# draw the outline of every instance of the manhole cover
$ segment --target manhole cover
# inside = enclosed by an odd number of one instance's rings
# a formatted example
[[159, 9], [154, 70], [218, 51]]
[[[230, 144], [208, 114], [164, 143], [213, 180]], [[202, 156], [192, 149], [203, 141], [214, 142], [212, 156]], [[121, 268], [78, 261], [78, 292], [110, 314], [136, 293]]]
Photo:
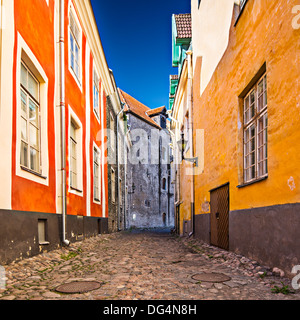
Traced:
[[196, 274], [192, 276], [192, 280], [193, 279], [197, 281], [210, 282], [216, 283], [220, 283], [228, 281], [232, 280], [231, 279], [230, 277], [224, 274], [220, 273], [204, 273], [202, 274]]
[[75, 281], [77, 282], [73, 282], [61, 285], [56, 288], [56, 291], [62, 293], [70, 294], [77, 293], [84, 293], [95, 290], [100, 288], [101, 284], [101, 283], [94, 281]]

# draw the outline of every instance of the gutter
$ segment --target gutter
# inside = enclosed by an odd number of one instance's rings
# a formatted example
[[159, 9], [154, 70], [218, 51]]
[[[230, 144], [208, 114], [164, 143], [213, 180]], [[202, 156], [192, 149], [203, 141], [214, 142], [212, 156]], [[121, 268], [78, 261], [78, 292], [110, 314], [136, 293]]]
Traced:
[[66, 116], [65, 107], [65, 80], [64, 57], [64, 0], [60, 0], [60, 18], [59, 41], [60, 63], [60, 76], [59, 80], [60, 86], [60, 100], [61, 122], [61, 162], [62, 184], [62, 243], [67, 246], [70, 244], [70, 241], [66, 239], [66, 218], [67, 212], [66, 189], [66, 135], [65, 120]]

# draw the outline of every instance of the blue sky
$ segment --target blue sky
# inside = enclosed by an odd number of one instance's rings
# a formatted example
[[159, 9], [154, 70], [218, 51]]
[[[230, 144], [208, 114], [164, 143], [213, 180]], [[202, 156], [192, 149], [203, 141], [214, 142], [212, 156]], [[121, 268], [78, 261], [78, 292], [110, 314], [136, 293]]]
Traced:
[[116, 80], [117, 86], [146, 105], [151, 108], [156, 108], [164, 105], [168, 106], [169, 80], [169, 75], [178, 73], [176, 68], [172, 68], [172, 38], [171, 31], [172, 27], [171, 22], [172, 14], [189, 13], [191, 9], [191, 0], [154, 0], [150, 1], [140, 0], [128, 0], [130, 1], [118, 0], [111, 1], [105, 0], [91, 0], [101, 39], [108, 65], [113, 71]]

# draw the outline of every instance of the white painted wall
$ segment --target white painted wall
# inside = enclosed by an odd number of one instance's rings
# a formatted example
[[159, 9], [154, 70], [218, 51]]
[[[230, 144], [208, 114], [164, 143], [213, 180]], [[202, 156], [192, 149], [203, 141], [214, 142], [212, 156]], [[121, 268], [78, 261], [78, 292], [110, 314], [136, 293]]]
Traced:
[[197, 57], [202, 57], [202, 62], [201, 75], [193, 75], [196, 77], [201, 77], [200, 82], [201, 80], [200, 94], [202, 94], [207, 86], [228, 45], [229, 37], [229, 31], [234, 10], [234, 3], [239, 3], [239, 0], [202, 0], [199, 9], [197, 0], [191, 0], [192, 18], [192, 32], [193, 54], [193, 67], [195, 72], [196, 61]]
[[[4, 63], [1, 64], [0, 75], [1, 79], [0, 84], [1, 84], [0, 91], [0, 135], [1, 139], [0, 146], [0, 155], [1, 159], [0, 164], [1, 179], [0, 188], [0, 209], [11, 209], [12, 167], [12, 122], [13, 88], [13, 55], [15, 37], [14, 36], [14, 0], [3, 0], [3, 4], [1, 11], [2, 18], [1, 18], [2, 38], [2, 43], [0, 43], [1, 59]], [[5, 42], [5, 46], [1, 45]]]

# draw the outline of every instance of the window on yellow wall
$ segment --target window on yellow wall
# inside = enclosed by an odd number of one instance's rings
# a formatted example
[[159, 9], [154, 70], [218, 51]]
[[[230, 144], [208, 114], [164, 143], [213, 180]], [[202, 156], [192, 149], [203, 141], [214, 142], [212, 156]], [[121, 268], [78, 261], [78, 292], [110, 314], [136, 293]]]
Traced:
[[266, 177], [268, 174], [268, 121], [267, 98], [267, 77], [265, 73], [250, 91], [244, 100], [244, 182], [246, 183], [254, 181], [258, 179]]
[[39, 82], [31, 72], [24, 62], [21, 62], [21, 81], [20, 85], [21, 95], [21, 142], [20, 165], [35, 172], [40, 173], [41, 171], [40, 148], [41, 150], [40, 141], [40, 114], [39, 91]]

